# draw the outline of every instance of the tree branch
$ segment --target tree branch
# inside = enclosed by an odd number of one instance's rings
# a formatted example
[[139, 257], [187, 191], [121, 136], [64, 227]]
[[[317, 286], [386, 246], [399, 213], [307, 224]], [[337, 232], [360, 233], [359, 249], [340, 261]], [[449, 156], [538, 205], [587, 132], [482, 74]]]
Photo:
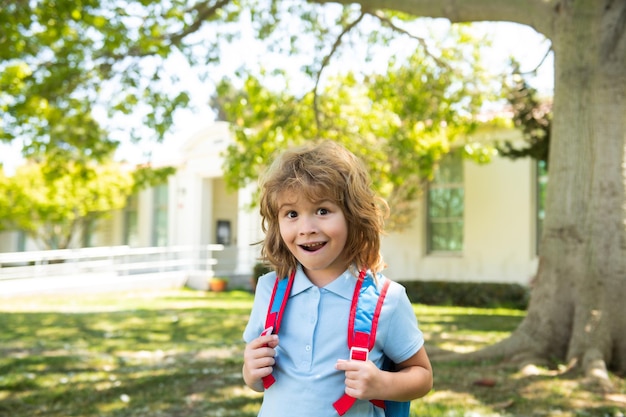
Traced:
[[345, 27], [344, 28], [335, 41], [329, 53], [323, 58], [321, 66], [317, 74], [313, 92], [313, 105], [318, 135], [321, 130], [321, 124], [318, 99], [318, 90], [319, 84], [323, 70], [327, 67], [332, 56], [334, 55], [341, 44], [344, 36], [360, 23], [367, 13], [363, 11], [356, 19]]
[[[161, 41], [166, 42], [171, 46], [179, 47], [182, 41], [189, 35], [199, 30], [204, 22], [217, 13], [217, 11], [229, 4], [233, 0], [219, 0], [214, 4], [210, 4], [206, 2], [199, 3], [186, 10], [184, 14], [192, 16], [194, 11], [197, 16], [191, 24], [187, 25], [180, 31], [158, 37]], [[122, 53], [109, 53], [104, 51], [100, 54], [95, 54], [95, 59], [105, 59], [104, 63], [100, 64], [100, 68], [105, 70], [110, 67], [115, 63], [129, 57], [138, 58], [155, 55], [157, 52], [151, 51], [147, 51], [137, 46], [130, 46], [128, 50]]]
[[211, 6], [206, 2], [200, 3], [189, 9], [184, 13], [187, 15], [194, 11], [197, 13], [197, 18], [189, 25], [179, 32], [172, 34], [167, 37], [171, 44], [178, 46], [183, 39], [190, 34], [196, 32], [202, 25], [205, 21], [217, 13], [217, 11], [229, 4], [232, 0], [220, 0]]
[[442, 61], [435, 55], [431, 53], [425, 40], [421, 37], [417, 36], [398, 26], [387, 16], [380, 10], [370, 11], [365, 9], [354, 21], [345, 26], [335, 41], [329, 53], [323, 58], [321, 66], [316, 76], [315, 84], [313, 90], [313, 105], [317, 131], [321, 132], [321, 114], [319, 110], [319, 97], [318, 90], [323, 70], [327, 67], [332, 57], [340, 46], [343, 38], [348, 33], [361, 22], [366, 15], [370, 15], [380, 20], [382, 24], [387, 26], [397, 32], [408, 36], [413, 39], [417, 40], [424, 50], [426, 54], [432, 58], [441, 66], [447, 68], [447, 63]]
[[507, 0], [479, 0], [475, 1], [441, 0], [437, 1], [421, 0], [404, 1], [400, 0], [311, 0], [317, 3], [323, 4], [328, 3], [336, 3], [347, 5], [356, 3], [361, 5], [363, 9], [376, 10], [384, 10], [391, 9], [418, 17], [425, 16], [436, 18], [445, 18], [454, 23], [488, 21], [507, 21], [529, 25], [549, 38], [553, 35], [554, 28], [552, 22], [555, 7], [562, 0], [524, 0], [524, 7], [519, 7], [518, 2]]
[[373, 11], [369, 13], [378, 19], [385, 25], [389, 27], [393, 30], [402, 34], [406, 35], [411, 38], [417, 40], [424, 50], [426, 54], [432, 58], [441, 66], [447, 68], [449, 67], [446, 62], [441, 61], [437, 56], [431, 53], [426, 42], [424, 38], [417, 36], [398, 26], [387, 16], [380, 10]]
[[543, 64], [549, 55], [552, 50], [552, 46], [546, 50], [546, 51], [544, 55], [538, 64], [531, 70], [523, 72], [520, 72], [521, 75], [534, 74], [536, 74], [538, 70]]

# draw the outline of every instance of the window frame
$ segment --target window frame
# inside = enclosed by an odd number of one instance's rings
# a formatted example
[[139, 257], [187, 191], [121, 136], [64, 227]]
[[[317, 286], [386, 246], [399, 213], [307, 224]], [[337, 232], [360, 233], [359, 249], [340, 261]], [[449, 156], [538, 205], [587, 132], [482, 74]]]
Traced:
[[[159, 247], [167, 246], [169, 242], [168, 230], [169, 226], [169, 188], [167, 184], [162, 184], [153, 188], [153, 205], [152, 228], [152, 246]], [[163, 224], [159, 224], [162, 220]]]
[[[426, 247], [426, 255], [445, 255], [458, 256], [462, 254], [464, 249], [464, 234], [465, 196], [464, 173], [464, 162], [460, 150], [446, 155], [440, 160], [439, 166], [435, 170], [434, 177], [428, 184], [425, 199]], [[461, 203], [460, 212], [460, 216], [432, 217], [433, 198], [433, 190], [443, 190], [460, 191]], [[453, 225], [460, 223], [460, 239], [456, 244], [448, 242], [448, 248], [435, 247], [434, 224], [444, 224]], [[442, 178], [440, 168], [453, 163], [459, 165], [456, 170], [459, 177], [453, 180], [449, 180]], [[452, 236], [444, 236], [443, 239], [451, 240]], [[447, 200], [451, 200], [455, 197], [451, 196]]]
[[139, 245], [139, 194], [133, 194], [128, 196], [126, 205], [123, 212], [123, 244], [132, 247]]

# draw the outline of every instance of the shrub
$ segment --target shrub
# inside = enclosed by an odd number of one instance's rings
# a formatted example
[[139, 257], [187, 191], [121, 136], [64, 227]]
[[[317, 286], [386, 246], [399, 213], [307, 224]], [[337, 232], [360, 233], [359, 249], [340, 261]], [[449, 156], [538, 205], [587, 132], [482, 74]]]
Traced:
[[269, 265], [261, 262], [258, 262], [254, 265], [252, 275], [254, 279], [258, 279], [258, 277], [259, 277], [273, 270], [272, 269]]
[[519, 284], [473, 283], [468, 283], [437, 281], [402, 281], [401, 283], [406, 289], [410, 300], [414, 303], [430, 305], [443, 305], [469, 307], [481, 307], [496, 308], [500, 307], [526, 310], [529, 298], [529, 289]]

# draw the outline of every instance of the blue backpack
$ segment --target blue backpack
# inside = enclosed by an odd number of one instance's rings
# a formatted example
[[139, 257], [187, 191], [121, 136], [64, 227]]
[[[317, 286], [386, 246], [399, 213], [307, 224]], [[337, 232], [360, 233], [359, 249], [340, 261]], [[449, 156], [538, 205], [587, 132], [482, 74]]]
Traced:
[[[353, 295], [348, 327], [348, 346], [350, 350], [350, 360], [368, 361], [368, 355], [375, 343], [378, 320], [390, 281], [381, 274], [377, 275], [376, 281], [370, 272], [364, 269], [360, 273]], [[292, 271], [289, 277], [284, 279], [276, 279], [271, 297], [265, 324], [266, 329], [272, 328], [272, 333], [278, 334], [284, 310], [294, 281], [295, 271]], [[385, 409], [385, 417], [409, 417], [410, 401], [400, 402], [385, 400], [370, 400], [374, 405]], [[356, 399], [344, 393], [333, 405], [338, 414], [342, 416], [352, 407]], [[266, 390], [276, 381], [272, 374], [263, 378], [263, 384]], [[386, 357], [383, 366], [384, 370], [394, 370], [394, 363]]]

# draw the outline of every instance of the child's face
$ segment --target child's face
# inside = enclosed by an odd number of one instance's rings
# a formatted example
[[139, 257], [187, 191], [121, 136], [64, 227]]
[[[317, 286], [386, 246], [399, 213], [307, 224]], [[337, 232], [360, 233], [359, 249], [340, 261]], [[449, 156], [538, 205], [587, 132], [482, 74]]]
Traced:
[[328, 283], [345, 271], [348, 266], [343, 253], [348, 234], [347, 222], [341, 207], [329, 201], [313, 202], [292, 190], [282, 192], [278, 199], [278, 219], [281, 238], [290, 251], [302, 265], [307, 276], [313, 281]]

